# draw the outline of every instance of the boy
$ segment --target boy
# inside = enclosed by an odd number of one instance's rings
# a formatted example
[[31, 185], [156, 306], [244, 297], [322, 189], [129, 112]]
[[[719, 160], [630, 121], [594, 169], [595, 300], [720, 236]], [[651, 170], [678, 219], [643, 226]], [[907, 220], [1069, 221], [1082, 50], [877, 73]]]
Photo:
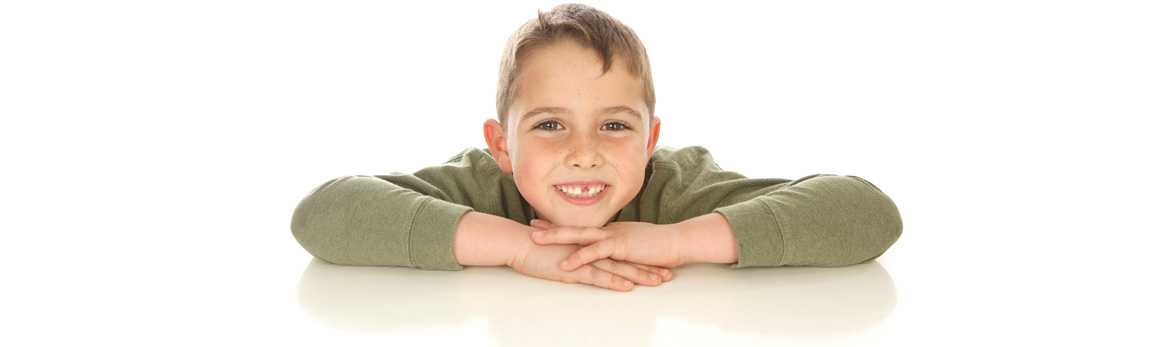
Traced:
[[870, 183], [858, 177], [818, 174], [797, 179], [751, 179], [719, 168], [703, 148], [655, 148], [661, 120], [654, 116], [655, 99], [648, 57], [635, 33], [603, 12], [581, 5], [561, 5], [524, 24], [510, 39], [501, 60], [496, 117], [483, 123], [486, 149], [467, 149], [443, 165], [425, 168], [415, 173], [341, 177], [322, 184], [300, 202], [293, 215], [292, 231], [305, 250], [328, 262], [340, 264], [409, 266], [433, 270], [458, 270], [466, 266], [508, 266], [528, 276], [627, 291], [636, 284], [655, 286], [672, 278], [670, 268], [689, 263], [724, 263], [736, 268], [759, 266], [841, 266], [864, 262], [880, 256], [901, 235], [902, 221], [892, 200]]

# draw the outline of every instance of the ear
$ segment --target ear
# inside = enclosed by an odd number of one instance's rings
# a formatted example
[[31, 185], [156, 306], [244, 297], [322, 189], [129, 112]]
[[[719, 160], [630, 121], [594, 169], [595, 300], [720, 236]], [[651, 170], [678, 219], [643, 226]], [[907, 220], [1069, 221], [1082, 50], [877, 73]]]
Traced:
[[495, 119], [487, 119], [483, 125], [483, 131], [486, 144], [494, 159], [503, 173], [512, 174], [512, 170], [511, 163], [507, 149], [506, 136], [499, 122]]
[[660, 117], [653, 116], [651, 126], [650, 128], [649, 141], [647, 145], [647, 153], [648, 159], [652, 157], [654, 151], [659, 138], [659, 133], [661, 122]]

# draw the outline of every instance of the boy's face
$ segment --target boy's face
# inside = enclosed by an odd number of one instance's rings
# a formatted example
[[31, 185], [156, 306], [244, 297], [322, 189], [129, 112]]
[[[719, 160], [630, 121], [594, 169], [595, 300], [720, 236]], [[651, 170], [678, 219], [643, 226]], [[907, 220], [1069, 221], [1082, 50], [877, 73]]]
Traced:
[[502, 171], [511, 174], [522, 195], [542, 218], [558, 225], [603, 226], [642, 189], [646, 165], [653, 152], [659, 133], [660, 119], [651, 116], [644, 101], [641, 80], [627, 71], [623, 60], [615, 58], [609, 71], [601, 76], [602, 62], [594, 51], [571, 40], [561, 40], [527, 51], [517, 82], [519, 91], [509, 108], [505, 135], [497, 119], [487, 120], [483, 126], [487, 144]]

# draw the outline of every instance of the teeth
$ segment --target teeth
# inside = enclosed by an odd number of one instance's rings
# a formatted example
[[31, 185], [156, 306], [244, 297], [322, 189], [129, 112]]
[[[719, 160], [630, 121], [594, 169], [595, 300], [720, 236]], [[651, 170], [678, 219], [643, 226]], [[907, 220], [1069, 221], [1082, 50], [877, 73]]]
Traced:
[[583, 198], [588, 197], [592, 197], [596, 195], [604, 189], [605, 185], [599, 185], [595, 186], [556, 186], [556, 188], [568, 195], [574, 197], [578, 197]]

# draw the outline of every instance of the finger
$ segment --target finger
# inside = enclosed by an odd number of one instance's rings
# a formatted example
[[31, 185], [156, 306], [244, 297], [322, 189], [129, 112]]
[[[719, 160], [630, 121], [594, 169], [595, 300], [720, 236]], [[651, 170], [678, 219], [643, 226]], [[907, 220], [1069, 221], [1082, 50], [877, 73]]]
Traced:
[[602, 259], [591, 263], [592, 266], [612, 273], [621, 276], [630, 281], [647, 286], [655, 286], [660, 285], [663, 281], [661, 275], [653, 272], [647, 271], [638, 267], [633, 264], [625, 262], [620, 262], [609, 259]]
[[666, 282], [670, 280], [673, 276], [672, 271], [666, 268], [633, 263], [631, 263], [632, 265], [642, 269], [648, 272], [657, 274], [662, 278], [662, 282]]
[[599, 228], [583, 227], [553, 227], [549, 229], [532, 232], [531, 237], [536, 244], [574, 244], [585, 245], [595, 243], [605, 239], [611, 236], [611, 232]]
[[601, 241], [580, 249], [560, 263], [560, 268], [565, 271], [570, 271], [588, 263], [601, 259], [612, 257], [614, 250], [614, 243], [611, 238]]
[[581, 283], [593, 285], [604, 288], [620, 291], [629, 291], [633, 289], [634, 283], [610, 272], [602, 270], [593, 266], [585, 266], [574, 272], [579, 276]]
[[655, 266], [646, 265], [635, 263], [630, 263], [630, 264], [643, 270], [652, 273], [656, 274], [660, 277], [662, 282], [667, 282], [673, 277], [672, 272], [668, 269]]
[[538, 219], [532, 219], [530, 223], [531, 226], [542, 229], [548, 229], [553, 226], [551, 223], [544, 220]]

